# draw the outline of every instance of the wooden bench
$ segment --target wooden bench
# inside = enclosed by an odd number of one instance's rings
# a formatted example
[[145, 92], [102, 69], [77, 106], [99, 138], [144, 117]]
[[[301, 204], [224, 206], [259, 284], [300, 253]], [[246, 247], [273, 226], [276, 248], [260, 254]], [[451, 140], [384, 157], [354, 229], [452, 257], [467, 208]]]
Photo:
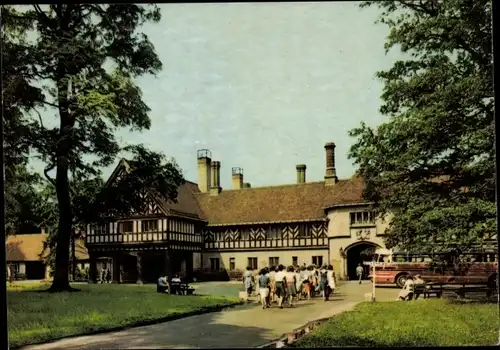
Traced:
[[194, 288], [190, 288], [188, 284], [184, 283], [176, 282], [170, 282], [169, 285], [169, 293], [172, 294], [188, 295], [192, 295], [195, 289]]
[[408, 296], [408, 300], [413, 300], [411, 299], [417, 300], [419, 296], [423, 294], [424, 298], [425, 299], [426, 299], [432, 294], [436, 294], [436, 297], [439, 298], [441, 297], [443, 292], [442, 285], [437, 285], [433, 283], [427, 283], [425, 284], [413, 285], [412, 289], [412, 293]]
[[465, 298], [466, 294], [468, 293], [472, 293], [485, 292], [486, 296], [489, 298], [493, 293], [494, 289], [490, 287], [486, 286], [474, 286], [466, 287], [464, 284], [463, 286], [457, 289], [453, 290], [453, 291], [458, 297]]

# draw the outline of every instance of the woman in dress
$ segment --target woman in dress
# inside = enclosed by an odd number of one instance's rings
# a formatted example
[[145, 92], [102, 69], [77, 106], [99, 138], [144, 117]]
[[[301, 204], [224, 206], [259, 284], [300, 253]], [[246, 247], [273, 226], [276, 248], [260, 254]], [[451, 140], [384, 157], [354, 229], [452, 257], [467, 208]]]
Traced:
[[248, 303], [251, 293], [252, 293], [253, 277], [252, 269], [249, 265], [243, 275], [243, 280], [244, 286], [246, 293], [246, 300]]

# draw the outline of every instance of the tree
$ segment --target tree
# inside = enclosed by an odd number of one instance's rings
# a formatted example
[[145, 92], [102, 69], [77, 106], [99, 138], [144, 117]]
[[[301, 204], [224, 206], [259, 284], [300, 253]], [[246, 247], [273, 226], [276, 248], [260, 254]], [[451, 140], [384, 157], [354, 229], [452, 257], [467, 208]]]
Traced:
[[[56, 189], [58, 209], [58, 216], [54, 282], [49, 290], [55, 292], [73, 289], [69, 286], [68, 271], [69, 247], [74, 215], [71, 198], [72, 194], [71, 181], [78, 183], [99, 175], [101, 168], [111, 164], [121, 149], [114, 136], [115, 130], [120, 127], [127, 127], [139, 131], [150, 128], [149, 108], [142, 100], [141, 90], [134, 84], [134, 78], [144, 74], [156, 74], [161, 68], [161, 63], [146, 35], [138, 32], [138, 28], [146, 22], [158, 22], [161, 16], [158, 8], [152, 5], [114, 4], [109, 5], [87, 4], [57, 4], [43, 7], [37, 5], [18, 11], [11, 7], [4, 7], [5, 28], [18, 34], [11, 39], [27, 59], [23, 63], [30, 89], [34, 91], [30, 112], [40, 117], [30, 121], [34, 123], [31, 146], [46, 164], [45, 176]], [[38, 113], [40, 105], [56, 114], [56, 123]], [[34, 39], [26, 39], [30, 29]], [[56, 173], [55, 179], [50, 176], [54, 169]]]
[[399, 247], [416, 252], [466, 252], [486, 245], [496, 231], [494, 130], [491, 31], [491, 11], [490, 0], [422, 0], [418, 1], [394, 1], [364, 2], [362, 6], [379, 6], [382, 10], [379, 21], [391, 28], [385, 46], [386, 50], [398, 48], [409, 58], [395, 62], [391, 69], [376, 74], [384, 83], [380, 112], [389, 117], [388, 121], [375, 128], [363, 124], [349, 133], [357, 139], [349, 154], [366, 181], [365, 197], [374, 203], [373, 208], [380, 216], [394, 209], [396, 214], [387, 231], [386, 244], [390, 247]]

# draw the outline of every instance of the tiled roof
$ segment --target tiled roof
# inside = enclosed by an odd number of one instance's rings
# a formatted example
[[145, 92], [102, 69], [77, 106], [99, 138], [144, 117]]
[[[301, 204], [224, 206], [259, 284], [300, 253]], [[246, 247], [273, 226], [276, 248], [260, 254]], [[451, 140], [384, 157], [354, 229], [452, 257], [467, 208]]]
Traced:
[[204, 220], [205, 218], [203, 211], [202, 211], [198, 202], [197, 195], [199, 191], [198, 185], [192, 182], [187, 181], [178, 188], [177, 202], [170, 201], [163, 198], [162, 203], [163, 207], [172, 215], [177, 216], [185, 216], [192, 217], [198, 219]]
[[[45, 233], [38, 233], [34, 234], [21, 234], [8, 236], [6, 242], [6, 261], [37, 261], [41, 260], [40, 255], [43, 251], [43, 257], [47, 256], [49, 252], [48, 249], [44, 251], [43, 244], [48, 235]], [[83, 240], [77, 240], [75, 247], [75, 254], [78, 260], [86, 260], [89, 256]]]
[[198, 196], [201, 207], [210, 225], [254, 223], [261, 222], [279, 222], [305, 220], [325, 219], [324, 208], [337, 204], [359, 203], [363, 202], [362, 195], [364, 183], [360, 177], [356, 176], [349, 179], [340, 181], [334, 185], [325, 185], [325, 182], [315, 182], [299, 184], [222, 191], [219, 195], [211, 195], [207, 193], [199, 193]]

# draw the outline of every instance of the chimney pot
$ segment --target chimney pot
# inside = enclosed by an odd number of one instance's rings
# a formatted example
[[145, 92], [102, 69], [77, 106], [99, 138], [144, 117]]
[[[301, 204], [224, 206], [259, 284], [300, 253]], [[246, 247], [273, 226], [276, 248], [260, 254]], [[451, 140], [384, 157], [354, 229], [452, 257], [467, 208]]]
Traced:
[[207, 149], [202, 149], [197, 151], [197, 156], [198, 178], [198, 186], [201, 192], [208, 192], [211, 186], [211, 156], [212, 158], [211, 152]]
[[306, 165], [304, 164], [298, 164], [297, 166], [296, 164], [297, 178], [297, 182], [298, 184], [305, 183], [306, 181]]
[[337, 175], [336, 177], [335, 158], [335, 148], [336, 146], [334, 142], [328, 142], [330, 143], [326, 143], [324, 147], [326, 152], [326, 161], [325, 184], [327, 185], [331, 185], [335, 184], [338, 180]]
[[233, 167], [232, 170], [232, 188], [236, 190], [237, 189], [242, 189], [243, 187], [243, 169], [238, 167]]
[[221, 192], [220, 181], [220, 169], [221, 165], [219, 161], [213, 161], [211, 165], [212, 179], [212, 185], [210, 189], [210, 193], [213, 195], [217, 195]]

